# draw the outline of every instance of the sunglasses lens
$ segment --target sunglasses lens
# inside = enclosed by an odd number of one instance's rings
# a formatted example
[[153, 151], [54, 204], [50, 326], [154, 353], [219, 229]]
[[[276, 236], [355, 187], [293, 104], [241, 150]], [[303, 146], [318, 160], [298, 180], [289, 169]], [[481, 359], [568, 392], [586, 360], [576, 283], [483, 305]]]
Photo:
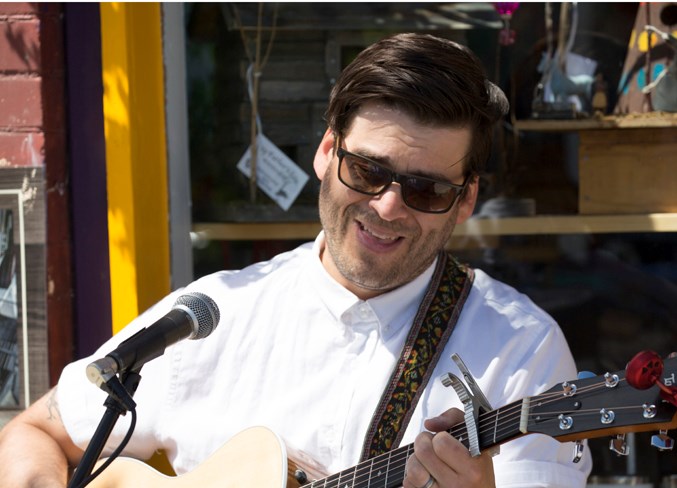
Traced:
[[392, 179], [391, 174], [387, 170], [368, 161], [348, 153], [344, 153], [341, 163], [339, 175], [342, 182], [354, 190], [368, 194], [378, 194], [386, 186], [391, 183]]
[[426, 212], [446, 212], [451, 206], [459, 193], [457, 189], [443, 183], [421, 178], [411, 177], [407, 177], [402, 186], [402, 195], [405, 202], [413, 208]]
[[423, 177], [404, 175], [398, 175], [386, 168], [361, 156], [351, 153], [339, 147], [338, 151], [339, 161], [339, 180], [353, 190], [369, 195], [377, 195], [384, 191], [394, 180], [401, 184], [402, 198], [407, 206], [420, 211], [430, 213], [443, 213], [449, 210], [462, 190], [461, 186], [452, 185]]

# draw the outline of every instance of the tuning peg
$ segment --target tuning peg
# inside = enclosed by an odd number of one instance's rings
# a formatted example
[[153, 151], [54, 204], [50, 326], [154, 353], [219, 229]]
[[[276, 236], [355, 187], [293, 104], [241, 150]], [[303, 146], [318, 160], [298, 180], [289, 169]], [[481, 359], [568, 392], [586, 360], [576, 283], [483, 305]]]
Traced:
[[651, 445], [662, 451], [668, 450], [672, 450], [674, 446], [674, 440], [667, 435], [667, 430], [660, 430], [658, 435], [652, 435], [651, 441]]
[[582, 458], [584, 450], [584, 445], [582, 441], [578, 440], [575, 442], [574, 449], [574, 453], [572, 461], [574, 463], [578, 463]]
[[629, 385], [637, 389], [642, 390], [647, 389], [655, 385], [661, 390], [661, 398], [677, 407], [677, 387], [670, 385], [670, 386], [661, 381], [660, 382], [663, 371], [663, 362], [659, 355], [653, 351], [646, 350], [635, 355], [630, 361], [626, 367], [626, 379]]
[[625, 456], [629, 455], [629, 449], [627, 443], [625, 439], [625, 434], [619, 434], [612, 438], [609, 445], [609, 449], [615, 453], [620, 456]]

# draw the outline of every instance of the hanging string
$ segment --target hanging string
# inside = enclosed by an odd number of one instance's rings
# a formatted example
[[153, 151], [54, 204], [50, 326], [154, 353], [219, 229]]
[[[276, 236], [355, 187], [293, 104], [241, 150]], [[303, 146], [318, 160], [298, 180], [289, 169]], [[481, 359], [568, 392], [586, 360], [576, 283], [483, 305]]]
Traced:
[[251, 101], [250, 146], [250, 177], [249, 186], [251, 203], [256, 203], [257, 187], [258, 137], [256, 121], [258, 115], [259, 85], [261, 72], [260, 65], [261, 32], [263, 4], [259, 3], [257, 22], [257, 28], [255, 46], [255, 54], [253, 66], [253, 84]]
[[[254, 61], [254, 57], [251, 53], [247, 39], [244, 26], [241, 20], [240, 14], [237, 7], [234, 3], [232, 6], [237, 26], [243, 45], [245, 49], [245, 53], [251, 65]], [[272, 23], [270, 30], [270, 36], [267, 47], [266, 53], [263, 60], [260, 64], [260, 68], [263, 69], [267, 62], [270, 55], [276, 34], [276, 30], [279, 6], [276, 2], [274, 5]]]
[[263, 59], [261, 61], [262, 27], [264, 2], [260, 2], [258, 7], [257, 24], [255, 43], [255, 53], [252, 55], [237, 6], [233, 6], [236, 21], [249, 63], [246, 76], [248, 91], [251, 103], [250, 146], [250, 178], [249, 185], [250, 203], [256, 203], [257, 190], [258, 134], [262, 133], [261, 124], [258, 107], [259, 101], [259, 86], [261, 74], [269, 58], [276, 33], [278, 10], [278, 4], [274, 4], [271, 32]]

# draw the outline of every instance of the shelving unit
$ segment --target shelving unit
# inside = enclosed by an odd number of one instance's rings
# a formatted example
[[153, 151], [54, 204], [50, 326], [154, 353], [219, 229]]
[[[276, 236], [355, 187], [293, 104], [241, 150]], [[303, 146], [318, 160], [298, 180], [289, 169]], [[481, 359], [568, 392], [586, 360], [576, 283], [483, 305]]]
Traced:
[[[464, 224], [457, 226], [454, 232], [454, 236], [493, 236], [508, 235], [616, 233], [651, 232], [677, 232], [677, 213], [658, 213], [641, 215], [563, 215], [499, 218], [472, 218]], [[278, 222], [274, 223], [195, 223], [192, 230], [202, 239], [211, 240], [293, 240], [314, 239], [321, 228], [319, 222]]]
[[677, 114], [660, 112], [655, 112], [648, 114], [630, 114], [622, 116], [607, 116], [595, 118], [567, 120], [568, 119], [558, 120], [532, 119], [515, 121], [514, 125], [516, 129], [527, 131], [556, 132], [565, 132], [596, 129], [666, 128], [677, 127]]
[[[576, 120], [522, 120], [515, 123], [515, 130], [546, 132], [577, 132], [579, 139], [578, 153], [579, 165], [579, 211], [577, 215], [554, 219], [535, 217], [534, 221], [524, 226], [525, 234], [534, 226], [541, 229], [543, 234], [554, 230], [560, 233], [579, 232], [675, 232], [675, 213], [677, 209], [677, 178], [674, 166], [677, 155], [677, 113], [650, 112]], [[506, 223], [507, 228], [512, 230], [513, 224]]]
[[[524, 217], [492, 218], [472, 218], [464, 224], [457, 226], [454, 232], [455, 236], [493, 236], [510, 235], [626, 233], [641, 232], [677, 232], [677, 213], [637, 213], [594, 215], [540, 215]], [[304, 222], [194, 223], [192, 230], [201, 238], [207, 240], [296, 240], [313, 239], [321, 229], [319, 222], [313, 221]], [[611, 116], [591, 119], [573, 120], [522, 120], [515, 123], [515, 129], [527, 131], [556, 132], [602, 130], [647, 129], [652, 128], [658, 129], [673, 128], [677, 130], [677, 114], [662, 114], [639, 114], [619, 117]]]

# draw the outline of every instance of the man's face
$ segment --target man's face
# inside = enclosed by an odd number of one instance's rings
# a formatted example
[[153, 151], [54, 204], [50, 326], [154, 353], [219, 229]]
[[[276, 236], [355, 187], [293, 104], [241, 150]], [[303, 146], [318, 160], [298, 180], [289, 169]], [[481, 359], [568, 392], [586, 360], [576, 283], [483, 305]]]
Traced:
[[[323, 265], [336, 280], [362, 299], [367, 299], [407, 283], [424, 271], [433, 261], [450, 236], [456, 224], [464, 221], [472, 214], [477, 196], [477, 179], [469, 182], [465, 195], [459, 198], [449, 212], [441, 214], [424, 213], [406, 206], [403, 201], [399, 184], [393, 183], [381, 194], [374, 196], [365, 195], [350, 189], [338, 179], [338, 163], [332, 134], [328, 131], [320, 144], [314, 162], [315, 172], [321, 180], [319, 204], [320, 218], [325, 232], [326, 247], [322, 255]], [[423, 176], [460, 185], [464, 180], [464, 163], [470, 148], [471, 134], [469, 129], [429, 127], [421, 125], [397, 110], [377, 105], [366, 105], [358, 113], [341, 139], [341, 147], [350, 152], [369, 157], [396, 172]]]

